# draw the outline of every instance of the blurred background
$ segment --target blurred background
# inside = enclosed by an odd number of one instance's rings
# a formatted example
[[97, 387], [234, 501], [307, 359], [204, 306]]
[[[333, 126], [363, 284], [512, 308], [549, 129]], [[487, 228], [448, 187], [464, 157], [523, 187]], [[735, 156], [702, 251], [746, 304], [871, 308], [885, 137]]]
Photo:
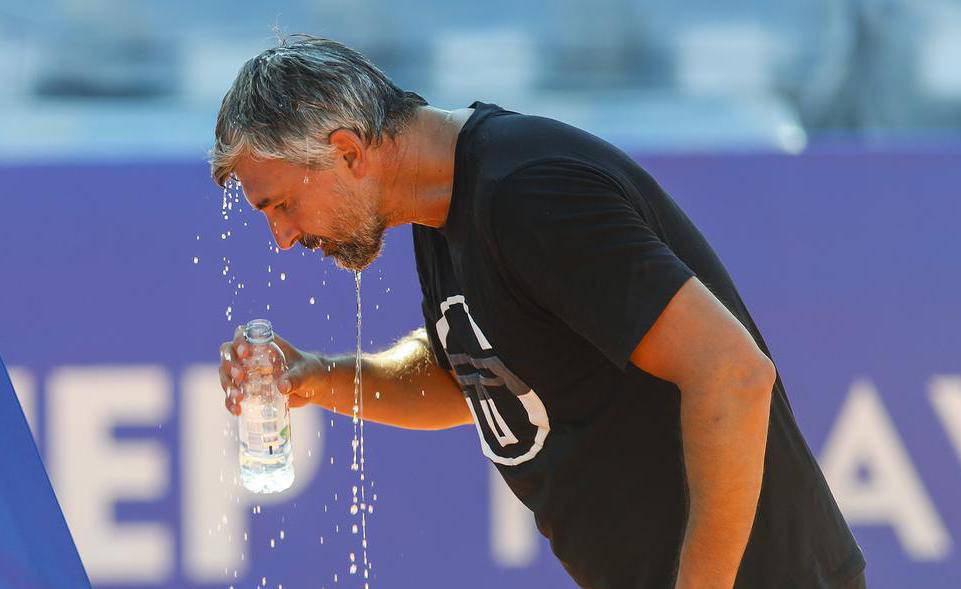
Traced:
[[9, 121], [0, 140], [0, 154], [9, 159], [119, 157], [186, 157], [204, 152], [209, 143], [212, 117], [239, 64], [275, 42], [277, 34], [303, 32], [334, 38], [362, 50], [402, 86], [416, 89], [437, 106], [464, 106], [478, 96], [570, 121], [627, 147], [666, 151], [757, 149], [798, 152], [812, 142], [855, 138], [868, 145], [900, 140], [939, 142], [950, 140], [961, 125], [961, 5], [955, 0], [846, 0], [686, 2], [679, 6], [646, 0], [488, 2], [484, 6], [423, 0], [401, 3], [361, 0], [349, 6], [319, 1], [264, 2], [238, 1], [53, 0], [36, 5], [6, 1], [0, 4], [0, 98]]
[[[240, 65], [287, 33], [305, 32], [338, 40], [364, 52], [399, 84], [442, 108], [461, 108], [479, 99], [521, 112], [550, 116], [591, 131], [630, 153], [663, 184], [706, 235], [728, 268], [770, 347], [800, 424], [867, 558], [870, 588], [961, 586], [961, 319], [957, 302], [961, 284], [961, 0], [789, 0], [667, 3], [644, 0], [455, 3], [433, 0], [332, 2], [52, 0], [35, 4], [0, 0], [0, 347], [87, 570], [97, 587], [364, 587], [365, 580], [349, 568], [362, 552], [347, 499], [357, 478], [349, 469], [353, 424], [310, 407], [294, 412], [297, 482], [288, 493], [265, 500], [236, 487], [236, 438], [216, 376], [217, 347], [241, 322], [264, 315], [280, 333], [302, 348], [339, 352], [353, 348], [356, 325], [354, 278], [314, 255], [276, 251], [264, 221], [238, 195], [224, 193], [210, 182], [205, 160], [219, 103]], [[469, 427], [437, 433], [405, 432], [367, 424], [367, 466], [376, 509], [369, 518], [370, 587], [572, 587], [523, 510], [492, 474]], [[423, 322], [408, 228], [392, 230], [383, 257], [362, 275], [363, 347], [378, 350]]]

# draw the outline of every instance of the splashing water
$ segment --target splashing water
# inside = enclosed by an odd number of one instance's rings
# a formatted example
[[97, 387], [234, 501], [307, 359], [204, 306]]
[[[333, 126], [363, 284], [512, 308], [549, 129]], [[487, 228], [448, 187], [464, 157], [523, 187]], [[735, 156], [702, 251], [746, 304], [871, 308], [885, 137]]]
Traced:
[[[367, 551], [366, 520], [367, 511], [364, 442], [363, 398], [361, 372], [361, 361], [362, 357], [361, 340], [362, 315], [361, 310], [361, 272], [355, 272], [356, 310], [357, 308], [356, 339], [353, 416], [354, 435], [352, 442], [352, 458], [351, 470], [358, 472], [359, 480], [359, 485], [355, 485], [352, 490], [352, 504], [350, 509], [351, 515], [356, 515], [359, 510], [360, 522], [362, 557], [362, 570], [365, 581], [364, 588], [369, 589], [370, 564]], [[351, 552], [351, 560], [350, 573], [355, 574], [358, 569], [354, 563], [355, 557]], [[357, 524], [353, 524], [351, 528], [352, 533], [356, 534], [358, 530]], [[360, 494], [358, 511], [358, 489]]]
[[[229, 220], [231, 212], [235, 212], [233, 205], [240, 202], [241, 182], [232, 175], [227, 178], [224, 186], [221, 213], [225, 226], [224, 230], [220, 235], [221, 241], [228, 241], [232, 236], [232, 231], [225, 225]], [[230, 303], [225, 311], [225, 317], [228, 322], [233, 322], [233, 307], [236, 303], [236, 298], [243, 285], [235, 285]], [[227, 280], [228, 289], [235, 283], [236, 275], [228, 275], [230, 271], [230, 259], [226, 256], [222, 256], [223, 267], [221, 273]], [[198, 263], [199, 259], [195, 256], [194, 263]], [[236, 212], [241, 212], [241, 208], [237, 207]], [[197, 234], [197, 240], [201, 237]]]

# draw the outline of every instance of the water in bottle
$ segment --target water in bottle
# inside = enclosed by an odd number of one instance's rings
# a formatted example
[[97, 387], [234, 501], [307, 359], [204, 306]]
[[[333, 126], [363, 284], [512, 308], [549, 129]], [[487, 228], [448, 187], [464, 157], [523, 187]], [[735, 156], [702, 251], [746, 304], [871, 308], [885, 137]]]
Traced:
[[245, 338], [251, 353], [243, 362], [247, 377], [242, 386], [244, 397], [239, 418], [240, 460], [240, 472], [242, 485], [250, 491], [257, 493], [270, 493], [283, 491], [292, 485], [294, 478], [293, 457], [291, 443], [288, 398], [278, 390], [276, 377], [270, 357], [271, 348], [282, 357], [282, 353], [274, 342], [272, 327], [268, 320], [257, 319], [249, 322], [245, 327]]

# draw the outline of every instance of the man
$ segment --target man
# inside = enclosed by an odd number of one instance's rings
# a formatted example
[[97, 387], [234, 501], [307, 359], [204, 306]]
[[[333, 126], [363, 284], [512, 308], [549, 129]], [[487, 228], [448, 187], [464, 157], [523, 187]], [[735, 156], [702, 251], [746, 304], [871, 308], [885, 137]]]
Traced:
[[[363, 400], [367, 419], [406, 428], [437, 429], [475, 423], [483, 453], [494, 463], [514, 493], [534, 512], [539, 529], [577, 584], [594, 589], [825, 588], [864, 587], [864, 560], [800, 432], [764, 342], [718, 257], [684, 213], [632, 159], [594, 136], [550, 119], [521, 115], [483, 102], [450, 112], [432, 108], [417, 94], [402, 91], [360, 54], [329, 40], [297, 36], [247, 62], [225, 97], [217, 121], [211, 172], [220, 186], [235, 175], [252, 205], [265, 214], [279, 247], [319, 248], [345, 269], [360, 270], [376, 259], [386, 228], [411, 223], [426, 325], [386, 351], [362, 356], [365, 388], [382, 396]], [[353, 357], [331, 358], [301, 350], [280, 339], [288, 364], [279, 383], [294, 407], [312, 403], [349, 414], [353, 403]], [[221, 348], [221, 374], [228, 409], [238, 414], [245, 348], [238, 334]]]

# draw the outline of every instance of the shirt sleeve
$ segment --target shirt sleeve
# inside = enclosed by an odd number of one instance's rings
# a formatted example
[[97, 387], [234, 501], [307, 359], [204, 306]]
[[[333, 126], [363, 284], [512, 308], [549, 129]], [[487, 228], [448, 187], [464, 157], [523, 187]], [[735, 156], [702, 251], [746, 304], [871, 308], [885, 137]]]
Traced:
[[433, 356], [437, 365], [446, 370], [451, 370], [452, 368], [448, 360], [447, 354], [439, 338], [434, 320], [431, 313], [428, 312], [427, 304], [427, 300], [425, 297], [422, 302], [422, 310], [425, 322], [425, 330], [427, 334]]
[[598, 349], [621, 370], [625, 370], [632, 352], [679, 289], [694, 273], [659, 237], [619, 187], [605, 175], [584, 164], [561, 161], [535, 164], [517, 171], [500, 181], [492, 197], [490, 213], [493, 245], [507, 271], [538, 306], [559, 318]]

